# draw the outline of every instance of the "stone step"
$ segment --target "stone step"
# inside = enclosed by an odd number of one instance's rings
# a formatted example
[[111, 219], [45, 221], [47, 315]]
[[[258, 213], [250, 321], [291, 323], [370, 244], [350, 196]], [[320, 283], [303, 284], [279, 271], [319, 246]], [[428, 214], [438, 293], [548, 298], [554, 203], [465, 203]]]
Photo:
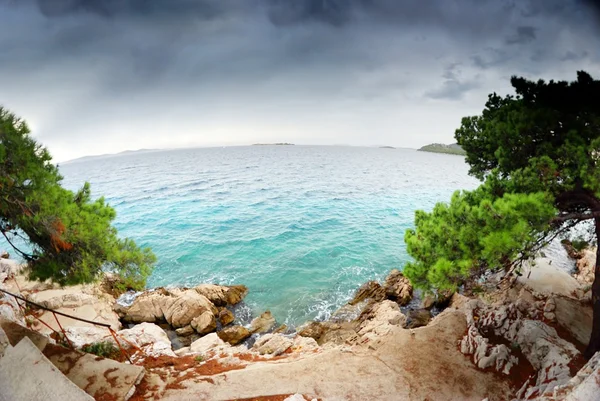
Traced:
[[26, 336], [14, 347], [9, 345], [4, 354], [0, 359], [0, 401], [46, 401], [50, 400], [73, 401], [93, 401], [92, 397], [68, 379], [44, 356], [33, 342]]
[[28, 338], [39, 350], [43, 350], [49, 342], [49, 338], [17, 323], [0, 317], [0, 326], [5, 333], [11, 345], [15, 346], [20, 343], [23, 338]]
[[48, 344], [44, 350], [44, 354], [67, 378], [96, 399], [103, 399], [114, 401], [126, 401], [135, 391], [135, 387], [144, 377], [145, 371], [144, 367], [119, 362], [74, 350], [68, 349], [58, 345]]

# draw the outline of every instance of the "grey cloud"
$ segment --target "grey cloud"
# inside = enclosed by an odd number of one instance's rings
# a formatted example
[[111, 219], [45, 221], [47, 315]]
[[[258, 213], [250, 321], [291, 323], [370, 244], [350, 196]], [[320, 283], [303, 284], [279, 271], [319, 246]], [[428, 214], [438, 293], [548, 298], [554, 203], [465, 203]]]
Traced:
[[[459, 117], [444, 108], [428, 110], [453, 120], [482, 106], [466, 104], [504, 86], [512, 74], [544, 74], [545, 79], [564, 72], [562, 61], [575, 63], [583, 69], [600, 59], [600, 40], [597, 33], [599, 2], [590, 0], [466, 0], [450, 2], [446, 0], [411, 1], [407, 0], [0, 0], [0, 72], [1, 102], [43, 127], [42, 137], [54, 147], [68, 149], [76, 136], [81, 148], [95, 149], [83, 137], [103, 123], [103, 130], [136, 132], [140, 124], [150, 133], [155, 125], [145, 125], [149, 115], [166, 119], [162, 124], [190, 124], [172, 130], [189, 131], [185, 140], [203, 144], [211, 131], [203, 128], [210, 122], [218, 133], [238, 130], [262, 132], [269, 126], [293, 126], [306, 133], [325, 128], [340, 135], [357, 128], [359, 119], [368, 127], [390, 124], [380, 132], [397, 133], [399, 109], [409, 109], [414, 117], [422, 109], [440, 104], [422, 99], [463, 100], [451, 103]], [[63, 130], [67, 118], [72, 129]], [[415, 124], [428, 124], [417, 117]], [[150, 141], [139, 146], [155, 147]], [[105, 115], [115, 116], [108, 123]]]
[[579, 52], [581, 53], [576, 53], [570, 50], [569, 50], [559, 59], [562, 61], [578, 61], [587, 58], [589, 54], [587, 51]]
[[507, 62], [511, 57], [507, 51], [502, 49], [494, 48], [485, 48], [478, 54], [471, 56], [471, 60], [476, 67], [483, 69], [488, 69], [493, 67], [497, 67]]
[[523, 44], [531, 42], [536, 39], [536, 34], [537, 28], [530, 26], [519, 26], [516, 31], [517, 32], [506, 39], [506, 43], [510, 45], [517, 44]]
[[438, 100], [460, 100], [464, 98], [465, 94], [472, 90], [479, 88], [480, 84], [474, 80], [468, 81], [450, 80], [446, 80], [440, 87], [434, 90], [425, 93], [425, 97]]

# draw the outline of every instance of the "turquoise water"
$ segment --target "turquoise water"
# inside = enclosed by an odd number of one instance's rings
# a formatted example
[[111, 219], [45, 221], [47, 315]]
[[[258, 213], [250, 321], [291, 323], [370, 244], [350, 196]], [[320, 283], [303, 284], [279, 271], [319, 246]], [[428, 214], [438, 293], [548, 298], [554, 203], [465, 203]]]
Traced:
[[382, 279], [391, 268], [401, 268], [408, 258], [403, 240], [404, 230], [411, 227], [415, 209], [431, 209], [436, 201], [447, 201], [454, 190], [473, 188], [478, 183], [467, 175], [468, 168], [462, 157], [400, 149], [311, 146], [254, 146], [179, 150], [129, 155], [61, 165], [65, 186], [74, 189], [89, 181], [95, 194], [103, 194], [118, 213], [116, 225], [122, 235], [134, 238], [140, 245], [152, 247], [159, 259], [148, 286], [186, 285], [191, 286], [201, 283], [244, 284], [251, 290], [245, 302], [254, 314], [270, 309], [279, 322], [294, 326], [309, 319], [325, 319], [348, 299], [356, 288], [369, 279]]

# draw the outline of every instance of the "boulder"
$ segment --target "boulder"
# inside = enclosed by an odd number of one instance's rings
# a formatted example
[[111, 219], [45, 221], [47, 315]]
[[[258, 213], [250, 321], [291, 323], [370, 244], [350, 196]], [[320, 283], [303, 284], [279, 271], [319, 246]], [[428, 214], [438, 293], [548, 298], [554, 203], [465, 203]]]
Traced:
[[217, 333], [218, 337], [222, 340], [232, 345], [236, 345], [242, 342], [251, 335], [250, 331], [244, 327], [239, 325], [230, 326], [218, 332]]
[[308, 352], [312, 352], [318, 350], [319, 346], [316, 340], [309, 337], [297, 336], [293, 339], [293, 343], [291, 349], [292, 353]]
[[9, 259], [10, 257], [9, 253], [6, 251], [1, 251], [0, 254], [0, 258], [3, 259]]
[[206, 335], [195, 341], [190, 345], [190, 351], [196, 353], [205, 353], [212, 350], [225, 346], [227, 344], [215, 333], [211, 333]]
[[[131, 347], [130, 343], [138, 347], [148, 356], [159, 356], [163, 355], [170, 356], [175, 356], [168, 336], [164, 330], [157, 325], [152, 323], [141, 323], [131, 328], [118, 331], [117, 335], [120, 340], [121, 345], [126, 349]], [[106, 339], [114, 343], [114, 339], [109, 335]], [[121, 341], [121, 338], [125, 339], [127, 341]]]
[[225, 308], [222, 308], [219, 312], [218, 316], [219, 322], [220, 322], [222, 326], [226, 326], [234, 322], [235, 318], [234, 314], [229, 310]]
[[266, 334], [260, 337], [255, 343], [252, 349], [256, 351], [262, 355], [267, 354], [275, 356], [282, 354], [287, 350], [293, 345], [293, 340], [281, 334]]
[[277, 328], [272, 332], [274, 333], [284, 333], [288, 330], [288, 326], [285, 324], [283, 324]]
[[427, 325], [431, 319], [431, 312], [426, 309], [415, 309], [417, 310], [412, 310], [408, 312], [407, 318], [403, 328], [409, 329], [413, 329]]
[[574, 345], [566, 341], [559, 337], [555, 329], [540, 321], [524, 319], [519, 323], [519, 329], [514, 340], [519, 346], [521, 351], [532, 365], [538, 372], [538, 374], [535, 386], [527, 390], [525, 395], [525, 399], [529, 398], [532, 394], [542, 394], [547, 391], [552, 389], [558, 385], [562, 385], [568, 382], [571, 376], [569, 365], [573, 359], [581, 355]]
[[347, 303], [350, 305], [355, 305], [363, 301], [370, 299], [374, 301], [379, 302], [386, 298], [386, 292], [385, 288], [381, 286], [378, 282], [374, 281], [369, 281], [361, 286], [357, 291], [355, 295], [352, 300]]
[[248, 291], [246, 287], [242, 285], [228, 286], [224, 286], [212, 284], [203, 284], [193, 288], [196, 292], [210, 300], [214, 305], [219, 306], [234, 305], [240, 302], [246, 295]]
[[236, 285], [228, 287], [225, 299], [228, 305], [235, 305], [242, 301], [245, 296], [247, 295], [248, 291], [247, 287], [243, 285]]
[[580, 257], [576, 263], [577, 268], [577, 272], [574, 276], [576, 280], [582, 283], [587, 284], [591, 284], [594, 279], [594, 272], [596, 256], [596, 248], [586, 249], [580, 252]]
[[272, 315], [270, 311], [267, 311], [262, 314], [256, 318], [252, 320], [251, 325], [250, 331], [253, 333], [265, 333], [272, 329], [275, 325], [275, 319]]
[[403, 325], [406, 321], [406, 317], [401, 313], [398, 303], [388, 300], [374, 304], [366, 308], [358, 319], [359, 323], [358, 334], [363, 335], [374, 331], [378, 333], [382, 333], [388, 330], [392, 326]]
[[162, 288], [160, 288], [153, 291], [146, 292], [136, 297], [135, 299], [129, 307], [125, 307], [117, 304], [115, 310], [124, 321], [134, 323], [140, 323], [144, 322], [153, 323], [164, 320], [164, 313], [175, 299], [169, 295], [168, 291]]
[[565, 297], [555, 297], [555, 308], [554, 313], [558, 324], [571, 333], [572, 336], [583, 345], [587, 345], [591, 335], [593, 319], [593, 311], [592, 306], [588, 303], [584, 303]]
[[192, 335], [195, 331], [191, 324], [190, 325], [180, 328], [176, 329], [175, 331], [178, 336], [185, 337]]
[[201, 335], [209, 333], [216, 330], [217, 326], [216, 319], [213, 313], [209, 310], [205, 310], [205, 311], [191, 321], [191, 327], [197, 332]]
[[304, 337], [309, 337], [317, 340], [324, 334], [325, 330], [324, 324], [320, 322], [311, 322], [299, 328], [298, 335]]
[[79, 349], [86, 345], [87, 345], [103, 341], [107, 336], [111, 336], [109, 332], [106, 328], [97, 326], [73, 326], [65, 328], [65, 332], [70, 342], [75, 348]]
[[[21, 301], [17, 301], [14, 297], [0, 292], [0, 319], [4, 318], [5, 319], [11, 321], [17, 322], [20, 324], [25, 325], [25, 321], [24, 316], [22, 310], [19, 306], [18, 302], [23, 302]], [[0, 281], [0, 288], [5, 288]]]
[[98, 299], [93, 295], [82, 293], [72, 293], [62, 290], [48, 290], [42, 292], [31, 294], [28, 299], [41, 305], [51, 309], [70, 308], [75, 308], [96, 303]]
[[408, 279], [398, 270], [394, 268], [387, 277], [384, 284], [385, 294], [387, 298], [397, 302], [399, 305], [405, 305], [409, 303], [412, 298], [413, 288]]
[[325, 322], [323, 335], [316, 340], [318, 344], [324, 344], [335, 345], [342, 344], [346, 343], [348, 339], [356, 336], [357, 322], [343, 322], [337, 323]]
[[169, 324], [175, 328], [183, 327], [188, 325], [196, 318], [206, 312], [208, 312], [213, 315], [218, 312], [215, 307], [206, 297], [190, 290], [184, 292], [174, 300], [164, 312], [164, 318]]
[[343, 322], [350, 322], [358, 318], [362, 312], [365, 307], [366, 307], [368, 303], [367, 299], [352, 305], [348, 303], [341, 307], [335, 312], [333, 314], [329, 320], [336, 323]]

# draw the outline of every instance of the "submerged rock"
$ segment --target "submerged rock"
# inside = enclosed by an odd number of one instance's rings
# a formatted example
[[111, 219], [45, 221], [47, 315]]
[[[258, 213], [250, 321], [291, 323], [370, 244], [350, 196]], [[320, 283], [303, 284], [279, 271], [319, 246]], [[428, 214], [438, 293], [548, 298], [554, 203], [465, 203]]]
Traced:
[[234, 326], [230, 326], [218, 332], [217, 333], [218, 337], [222, 340], [232, 345], [235, 345], [239, 344], [251, 335], [250, 331], [244, 327], [239, 325]]
[[272, 329], [275, 325], [275, 319], [272, 315], [270, 311], [267, 311], [262, 314], [256, 318], [252, 320], [251, 325], [250, 331], [253, 333], [265, 333]]

